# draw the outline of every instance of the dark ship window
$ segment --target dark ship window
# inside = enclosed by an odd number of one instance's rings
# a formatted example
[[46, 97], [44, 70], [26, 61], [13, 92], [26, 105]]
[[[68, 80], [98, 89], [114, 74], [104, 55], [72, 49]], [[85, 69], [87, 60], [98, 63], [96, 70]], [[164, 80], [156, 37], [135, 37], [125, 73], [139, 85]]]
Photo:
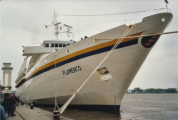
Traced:
[[62, 43], [59, 43], [59, 47], [62, 47]]
[[48, 42], [46, 45], [45, 43], [45, 47], [49, 47], [49, 46]]
[[58, 47], [58, 43], [55, 43], [55, 47]]
[[63, 43], [63, 47], [66, 47], [66, 45], [67, 44]]
[[51, 47], [54, 47], [54, 43], [51, 43]]

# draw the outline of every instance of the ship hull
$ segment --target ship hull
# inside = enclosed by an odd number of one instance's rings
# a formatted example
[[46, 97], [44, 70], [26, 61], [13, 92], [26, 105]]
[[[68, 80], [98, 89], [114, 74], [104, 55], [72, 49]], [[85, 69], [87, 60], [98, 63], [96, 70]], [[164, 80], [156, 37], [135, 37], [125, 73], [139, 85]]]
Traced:
[[[104, 40], [94, 42], [92, 37], [99, 38], [116, 38], [121, 36], [128, 28], [126, 25], [120, 26], [80, 41], [60, 50], [50, 54], [46, 57], [38, 61], [34, 67], [26, 75], [26, 79], [23, 80], [23, 82], [17, 84], [17, 96], [20, 96], [21, 101], [33, 101], [37, 105], [54, 105], [55, 101], [55, 95], [57, 98], [57, 102], [59, 105], [63, 105], [88, 77], [95, 69], [107, 54], [116, 42], [118, 40], [104, 41]], [[136, 38], [124, 39], [113, 52], [99, 68], [106, 68], [108, 73], [110, 77], [103, 80], [101, 76], [102, 74], [96, 71], [70, 104], [71, 107], [94, 109], [109, 110], [119, 111], [121, 103], [125, 93], [150, 51], [160, 36], [152, 36], [150, 37], [142, 37]], [[170, 22], [172, 18], [172, 13], [161, 13], [144, 18], [142, 22], [135, 25], [135, 27], [130, 31], [128, 35], [141, 35], [146, 34], [163, 32], [166, 27]], [[166, 22], [161, 22], [161, 18], [166, 18]], [[150, 39], [153, 41], [149, 43]]]

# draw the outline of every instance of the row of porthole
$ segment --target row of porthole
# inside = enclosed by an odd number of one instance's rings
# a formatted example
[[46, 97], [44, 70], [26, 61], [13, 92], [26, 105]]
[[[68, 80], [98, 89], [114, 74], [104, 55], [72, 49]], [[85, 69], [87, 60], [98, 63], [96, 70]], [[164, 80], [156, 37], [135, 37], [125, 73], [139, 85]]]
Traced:
[[[41, 84], [46, 82], [41, 82], [43, 83], [39, 83], [35, 85]], [[49, 83], [51, 81], [53, 80], [49, 80]], [[24, 87], [22, 86], [24, 85], [20, 86], [20, 87]], [[57, 80], [57, 79], [53, 79], [56, 80]], [[57, 78], [59, 79], [61, 78]], [[46, 83], [47, 82], [48, 82], [47, 80]], [[64, 80], [64, 77], [63, 78]]]
[[[50, 81], [45, 81], [47, 82], [51, 82], [53, 80], [48, 80]], [[42, 83], [37, 83], [39, 84], [46, 83], [44, 82], [40, 82]], [[57, 79], [53, 79], [56, 80], [57, 80]], [[57, 78], [59, 79], [61, 78]], [[63, 78], [64, 80], [64, 77]]]
[[[34, 94], [35, 95], [32, 95], [29, 97], [28, 98], [34, 97], [36, 95]], [[42, 94], [36, 94], [37, 95], [41, 95], [46, 94], [44, 93]], [[28, 97], [23, 96], [26, 98]], [[72, 88], [71, 91], [73, 91]], [[62, 92], [61, 90], [60, 92]], [[51, 93], [53, 93], [52, 91]], [[48, 94], [48, 93], [47, 92], [47, 94]], [[23, 97], [22, 96], [22, 98], [23, 98]]]
[[[45, 83], [45, 82], [41, 82], [43, 83], [38, 83], [40, 84]], [[52, 80], [49, 80], [50, 83]], [[56, 80], [58, 79], [53, 79]], [[49, 81], [45, 81], [47, 82]]]
[[[46, 83], [44, 82], [40, 83], [37, 83], [39, 84]], [[49, 82], [52, 81], [51, 79]], [[73, 91], [72, 88], [71, 91]], [[24, 94], [23, 92], [22, 96]], [[57, 79], [53, 79], [56, 80], [57, 80]], [[41, 94], [36, 94], [39, 95]], [[59, 79], [61, 78], [57, 78]], [[48, 82], [47, 80], [46, 82]], [[61, 90], [60, 92], [62, 92]], [[64, 77], [63, 78], [64, 80]], [[36, 85], [37, 85], [38, 84], [36, 84]], [[51, 93], [52, 93], [52, 92], [51, 91]], [[44, 92], [44, 94], [45, 94], [45, 93]], [[47, 94], [48, 94], [48, 93], [47, 92]]]
[[[31, 96], [39, 95], [48, 94], [48, 93], [41, 93], [37, 94], [32, 94]], [[49, 91], [49, 95], [51, 93], [56, 93], [54, 92], [50, 92]], [[73, 91], [72, 88], [71, 91]], [[62, 92], [61, 90], [60, 92]], [[22, 93], [22, 95], [23, 95], [23, 94]]]

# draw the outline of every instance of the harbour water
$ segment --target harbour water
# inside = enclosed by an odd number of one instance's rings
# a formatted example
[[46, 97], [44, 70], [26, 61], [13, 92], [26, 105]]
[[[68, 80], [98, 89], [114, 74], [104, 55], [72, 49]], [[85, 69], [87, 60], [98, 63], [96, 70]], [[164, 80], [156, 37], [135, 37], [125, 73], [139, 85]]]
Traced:
[[[63, 114], [63, 116], [76, 120], [178, 120], [178, 94], [126, 94], [123, 99], [120, 111], [120, 115], [117, 113], [102, 111], [94, 111], [84, 110], [70, 109], [66, 109], [66, 110]], [[52, 111], [52, 108], [46, 108], [46, 110]]]

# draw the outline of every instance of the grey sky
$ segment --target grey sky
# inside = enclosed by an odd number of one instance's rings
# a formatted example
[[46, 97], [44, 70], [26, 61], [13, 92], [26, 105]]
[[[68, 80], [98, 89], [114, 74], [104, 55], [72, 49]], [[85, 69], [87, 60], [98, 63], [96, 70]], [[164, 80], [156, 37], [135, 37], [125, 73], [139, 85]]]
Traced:
[[[165, 6], [164, 0], [97, 0], [98, 1], [90, 0], [80, 0], [76, 1], [76, 0], [53, 1], [41, 0], [37, 1], [29, 0], [21, 1], [23, 0], [2, 0], [0, 3], [0, 13], [1, 17], [0, 22], [0, 62], [0, 67], [2, 67], [4, 62], [11, 62], [14, 69], [12, 73], [12, 81], [13, 89], [15, 89], [15, 81], [24, 58], [22, 55], [22, 46], [28, 46], [41, 43], [45, 39], [49, 39], [53, 38], [52, 33], [53, 29], [51, 28], [46, 29], [43, 25], [52, 23], [52, 16], [55, 10], [57, 14], [71, 14], [75, 15], [77, 14], [81, 15], [88, 14], [104, 14], [117, 13], [137, 11], [150, 10], [166, 7]], [[155, 88], [162, 88], [175, 87], [175, 78], [177, 77], [178, 82], [178, 46], [178, 34], [172, 34], [170, 35], [165, 35], [161, 37], [150, 53], [130, 86], [131, 90], [135, 87], [148, 88], [154, 87]], [[156, 14], [155, 10], [150, 12], [146, 12], [140, 13], [119, 15], [115, 16], [93, 17], [70, 17], [58, 16], [56, 21], [72, 26], [75, 35], [65, 40], [73, 39], [77, 41], [78, 40], [86, 35], [90, 36], [122, 24], [128, 24], [138, 22], [143, 18], [151, 14]], [[178, 30], [178, 14], [177, 10], [178, 0], [169, 0], [168, 6], [172, 10], [174, 18], [171, 23], [165, 31], [173, 31]], [[1, 69], [0, 76], [1, 82], [3, 78], [2, 70]], [[59, 36], [61, 38], [66, 37], [68, 35], [64, 34]]]

